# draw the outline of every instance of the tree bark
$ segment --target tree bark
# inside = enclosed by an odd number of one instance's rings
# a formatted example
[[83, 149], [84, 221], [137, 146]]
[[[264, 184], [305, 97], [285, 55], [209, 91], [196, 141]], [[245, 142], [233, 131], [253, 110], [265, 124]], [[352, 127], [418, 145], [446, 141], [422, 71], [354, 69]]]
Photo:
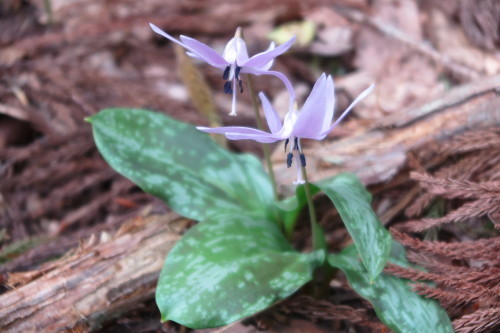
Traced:
[[104, 322], [120, 315], [145, 300], [152, 299], [160, 270], [167, 254], [180, 237], [180, 233], [186, 226], [187, 220], [178, 218], [170, 223], [170, 216], [151, 216], [146, 218], [137, 218], [125, 224], [113, 238], [103, 232], [99, 239], [92, 237], [73, 252], [54, 262], [45, 264], [36, 271], [9, 274], [7, 282], [14, 289], [0, 296], [0, 332], [41, 332], [92, 331], [99, 328]]

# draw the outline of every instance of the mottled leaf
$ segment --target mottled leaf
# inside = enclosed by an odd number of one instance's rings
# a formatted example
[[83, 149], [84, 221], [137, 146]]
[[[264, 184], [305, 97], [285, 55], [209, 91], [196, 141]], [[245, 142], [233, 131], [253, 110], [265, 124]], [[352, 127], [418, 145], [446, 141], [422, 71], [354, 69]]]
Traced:
[[[328, 255], [328, 261], [331, 265], [344, 271], [352, 288], [359, 294], [370, 302], [373, 306], [377, 315], [382, 322], [395, 332], [410, 333], [432, 332], [437, 333], [449, 333], [453, 332], [450, 320], [447, 314], [437, 301], [425, 298], [412, 291], [408, 280], [381, 273], [374, 282], [370, 281], [369, 274], [358, 258], [358, 252], [354, 246], [350, 246], [338, 255]], [[394, 241], [390, 261], [403, 266], [409, 265], [401, 251], [404, 251], [399, 243]]]
[[90, 118], [94, 133], [95, 141], [100, 152], [113, 169], [130, 179], [144, 190], [164, 200], [174, 210], [180, 214], [193, 219], [204, 219], [209, 216], [232, 211], [269, 211], [273, 201], [273, 196], [271, 184], [259, 161], [251, 155], [238, 155], [229, 152], [220, 147], [204, 133], [197, 130], [192, 126], [159, 113], [136, 109], [107, 109]]
[[156, 300], [164, 320], [172, 320], [191, 328], [205, 328], [225, 325], [263, 310], [278, 301], [290, 295], [311, 279], [314, 268], [325, 259], [323, 251], [307, 254], [298, 253], [290, 246], [275, 223], [257, 215], [253, 216], [230, 214], [211, 218], [191, 228], [170, 253], [161, 273], [156, 293]]
[[331, 199], [339, 213], [349, 233], [353, 240], [372, 281], [378, 276], [383, 269], [388, 258], [391, 247], [391, 237], [389, 233], [379, 221], [370, 205], [371, 197], [357, 177], [352, 174], [344, 173], [322, 181], [315, 184]]

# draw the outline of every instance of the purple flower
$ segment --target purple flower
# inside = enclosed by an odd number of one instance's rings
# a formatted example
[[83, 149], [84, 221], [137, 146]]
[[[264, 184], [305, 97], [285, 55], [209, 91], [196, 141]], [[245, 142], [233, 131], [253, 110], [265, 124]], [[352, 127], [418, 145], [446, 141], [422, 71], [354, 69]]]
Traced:
[[241, 29], [237, 28], [235, 36], [226, 45], [222, 55], [208, 46], [192, 38], [180, 35], [180, 41], [174, 38], [160, 29], [150, 22], [151, 28], [157, 33], [187, 49], [187, 55], [201, 60], [223, 71], [222, 77], [226, 81], [224, 85], [224, 92], [233, 95], [232, 100], [232, 110], [230, 115], [236, 116], [236, 92], [239, 87], [240, 93], [244, 92], [240, 75], [242, 73], [248, 73], [258, 75], [266, 74], [275, 76], [282, 80], [290, 94], [291, 105], [295, 98], [294, 91], [287, 77], [283, 74], [279, 72], [269, 70], [273, 64], [275, 58], [288, 50], [295, 40], [295, 36], [285, 43], [277, 47], [272, 42], [268, 49], [249, 58], [245, 42], [241, 37]]
[[251, 128], [234, 126], [217, 128], [197, 127], [199, 130], [210, 133], [221, 133], [231, 140], [249, 139], [264, 143], [269, 143], [282, 140], [285, 140], [285, 151], [287, 151], [287, 143], [292, 143], [288, 151], [287, 160], [287, 166], [290, 167], [293, 161], [294, 153], [297, 167], [297, 181], [293, 184], [302, 184], [303, 182], [300, 166], [305, 167], [306, 163], [305, 157], [301, 149], [300, 139], [304, 138], [317, 140], [321, 140], [327, 136], [358, 102], [368, 95], [374, 88], [373, 84], [359, 95], [341, 115], [336, 121], [332, 123], [335, 99], [334, 92], [334, 85], [332, 77], [322, 74], [315, 84], [301, 111], [297, 110], [296, 103], [286, 115], [283, 124], [282, 123], [277, 113], [272, 107], [266, 96], [262, 93], [259, 94], [264, 110], [270, 133]]

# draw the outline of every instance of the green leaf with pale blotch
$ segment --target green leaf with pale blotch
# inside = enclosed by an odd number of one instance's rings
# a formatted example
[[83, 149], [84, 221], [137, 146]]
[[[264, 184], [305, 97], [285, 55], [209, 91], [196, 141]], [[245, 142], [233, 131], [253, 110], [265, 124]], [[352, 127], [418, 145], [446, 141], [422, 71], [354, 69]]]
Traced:
[[[374, 282], [370, 282], [369, 274], [358, 258], [358, 253], [354, 245], [344, 249], [341, 254], [328, 256], [328, 261], [331, 265], [344, 271], [352, 288], [359, 294], [370, 302], [373, 306], [377, 315], [382, 322], [395, 332], [410, 333], [432, 332], [437, 333], [452, 333], [453, 331], [450, 320], [447, 314], [437, 301], [421, 296], [411, 290], [410, 281], [386, 274], [382, 272]], [[394, 241], [390, 261], [399, 265], [405, 266], [409, 265], [404, 256], [403, 249], [399, 243]]]
[[156, 301], [164, 320], [172, 320], [191, 328], [204, 328], [222, 326], [254, 314], [287, 297], [311, 279], [314, 268], [324, 261], [323, 251], [307, 254], [296, 252], [284, 238], [277, 224], [258, 215], [229, 214], [213, 217], [191, 228], [175, 246], [169, 255], [161, 273], [156, 292]]
[[208, 135], [197, 130], [191, 125], [178, 121], [159, 113], [136, 109], [107, 109], [90, 118], [93, 129], [95, 141], [100, 152], [113, 169], [131, 180], [144, 190], [164, 200], [173, 210], [182, 215], [194, 219], [205, 219], [212, 215], [226, 212], [253, 211], [269, 212], [273, 199], [272, 187], [268, 178], [259, 161], [251, 155], [239, 155], [231, 153], [218, 146]]
[[371, 200], [371, 196], [360, 181], [354, 174], [344, 173], [331, 178], [315, 183], [333, 202], [357, 248], [363, 263], [367, 270], [371, 281], [375, 279], [383, 269], [387, 261], [391, 247], [391, 235], [380, 222], [370, 205]]

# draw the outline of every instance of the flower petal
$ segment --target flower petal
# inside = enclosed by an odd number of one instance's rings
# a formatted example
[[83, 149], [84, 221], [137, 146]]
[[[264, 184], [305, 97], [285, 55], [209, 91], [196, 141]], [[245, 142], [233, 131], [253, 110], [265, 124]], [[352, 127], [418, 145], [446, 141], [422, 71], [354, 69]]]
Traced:
[[246, 73], [257, 75], [257, 76], [262, 75], [272, 75], [280, 79], [285, 85], [290, 97], [290, 107], [292, 106], [296, 96], [295, 97], [295, 92], [290, 82], [286, 76], [283, 73], [275, 71], [264, 71], [246, 67], [243, 67], [241, 71], [241, 72]]
[[[333, 108], [329, 110], [328, 108], [333, 107], [332, 103], [327, 102], [327, 98], [332, 98], [332, 94], [327, 93], [327, 89], [332, 86], [328, 82], [328, 80], [324, 72], [316, 82], [298, 117], [293, 130], [293, 135], [303, 138], [317, 139], [320, 134], [323, 130], [323, 125], [326, 121], [331, 122], [331, 118], [333, 115]], [[325, 117], [330, 117], [327, 121]]]
[[215, 133], [224, 134], [228, 132], [231, 132], [245, 134], [259, 135], [264, 134], [269, 134], [269, 133], [259, 130], [253, 128], [237, 126], [232, 126], [220, 127], [212, 128], [200, 126], [195, 127], [201, 131], [209, 133]]
[[198, 41], [190, 37], [185, 36], [181, 35], [180, 38], [184, 44], [183, 46], [209, 64], [215, 67], [222, 68], [226, 67], [228, 64], [222, 56], [213, 49], [205, 44]]
[[259, 130], [251, 128], [245, 127], [231, 126], [226, 127], [211, 128], [203, 127], [196, 127], [198, 130], [209, 133], [214, 133], [225, 134], [228, 139], [233, 140], [251, 139], [252, 140], [265, 143], [269, 143], [281, 140], [281, 138], [275, 135]]
[[326, 83], [325, 100], [326, 106], [325, 104], [326, 110], [326, 111], [323, 122], [321, 132], [322, 132], [328, 129], [334, 116], [335, 98], [334, 82], [332, 76], [328, 75]]
[[261, 70], [265, 70], [268, 63], [278, 56], [282, 54], [288, 50], [294, 42], [296, 37], [294, 35], [290, 40], [283, 44], [277, 47], [270, 50], [269, 49], [265, 51], [255, 55], [246, 61], [243, 65], [247, 67], [250, 67]]
[[[274, 59], [273, 59], [270, 61], [265, 65], [261, 67], [262, 70], [267, 71], [271, 68], [274, 63]], [[264, 52], [267, 52], [272, 51], [275, 47], [275, 43], [273, 42], [271, 42], [269, 48]]]
[[323, 138], [336, 127], [351, 110], [355, 105], [363, 99], [370, 93], [372, 92], [375, 86], [376, 85], [372, 84], [359, 95], [348, 107], [342, 114], [328, 129], [321, 133], [321, 139]]
[[271, 131], [271, 133], [276, 133], [280, 131], [282, 127], [282, 124], [278, 114], [273, 108], [271, 104], [264, 94], [261, 92], [259, 96], [261, 100], [265, 115], [269, 128]]
[[186, 48], [190, 50], [190, 48], [186, 45], [183, 43], [179, 41], [162, 30], [155, 25], [151, 23], [149, 23], [149, 24], [153, 31], [170, 40], [175, 43], [179, 44], [181, 46]]
[[223, 57], [227, 63], [232, 64], [236, 64], [240, 66], [248, 60], [248, 54], [246, 46], [244, 40], [238, 37], [234, 37], [227, 43], [223, 52]]
[[236, 43], [236, 50], [237, 52], [236, 57], [236, 61], [237, 65], [241, 67], [249, 58], [247, 50], [245, 41], [241, 38], [237, 38]]
[[189, 37], [184, 36], [180, 36], [181, 41], [174, 38], [150, 22], [149, 24], [153, 31], [160, 35], [185, 48], [189, 51], [188, 55], [197, 57], [202, 60], [215, 67], [224, 68], [228, 64], [223, 60], [225, 59], [214, 50], [206, 45], [196, 40]]
[[282, 140], [281, 138], [278, 138], [271, 134], [267, 133], [265, 134], [267, 135], [254, 135], [248, 134], [230, 133], [226, 133], [225, 135], [227, 139], [232, 140], [253, 140], [262, 143], [271, 143]]

